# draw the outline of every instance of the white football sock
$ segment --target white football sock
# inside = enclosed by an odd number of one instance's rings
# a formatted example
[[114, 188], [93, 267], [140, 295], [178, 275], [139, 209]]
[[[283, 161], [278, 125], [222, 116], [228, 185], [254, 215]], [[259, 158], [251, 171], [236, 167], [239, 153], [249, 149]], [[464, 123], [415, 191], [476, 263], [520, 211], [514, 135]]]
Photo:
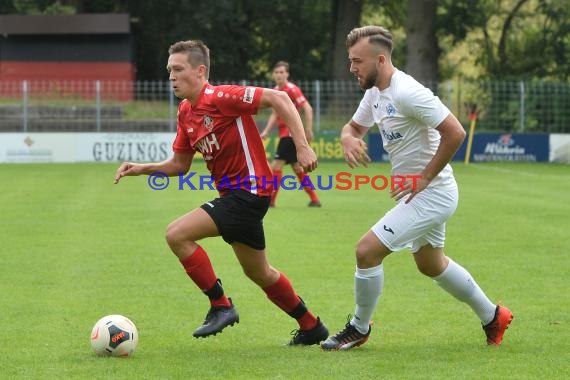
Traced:
[[357, 268], [355, 274], [355, 298], [356, 306], [354, 315], [350, 322], [360, 333], [364, 334], [368, 333], [370, 321], [382, 291], [384, 279], [383, 264], [375, 267], [364, 269]]
[[439, 275], [432, 278], [439, 286], [457, 299], [468, 304], [478, 316], [484, 325], [488, 324], [493, 320], [495, 313], [496, 305], [491, 302], [475, 281], [468, 271], [448, 257], [449, 263], [446, 269]]

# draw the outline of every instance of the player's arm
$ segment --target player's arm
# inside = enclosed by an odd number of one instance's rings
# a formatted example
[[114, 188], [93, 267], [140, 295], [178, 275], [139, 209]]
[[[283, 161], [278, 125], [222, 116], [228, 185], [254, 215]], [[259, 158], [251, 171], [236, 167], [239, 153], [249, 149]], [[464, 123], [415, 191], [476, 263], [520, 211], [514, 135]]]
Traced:
[[153, 163], [141, 163], [123, 162], [117, 170], [115, 176], [114, 183], [117, 184], [122, 177], [129, 176], [148, 175], [156, 172], [160, 172], [164, 173], [168, 176], [175, 176], [181, 173], [186, 173], [190, 168], [193, 156], [193, 154], [187, 153], [178, 153], [174, 152], [173, 156], [161, 162]]
[[366, 143], [363, 139], [369, 129], [357, 123], [353, 120], [351, 120], [346, 124], [345, 124], [341, 131], [340, 140], [343, 147], [345, 159], [348, 164], [351, 168], [357, 167], [362, 165], [366, 167], [371, 160], [367, 153], [368, 147]]
[[285, 92], [271, 89], [264, 89], [260, 101], [260, 108], [272, 107], [277, 116], [281, 118], [288, 127], [297, 150], [297, 158], [299, 163], [305, 170], [310, 171], [314, 170], [317, 166], [317, 159], [315, 153], [310, 147], [306, 138], [301, 118], [299, 113], [290, 98]]
[[306, 101], [301, 108], [302, 112], [303, 112], [304, 118], [305, 133], [307, 141], [310, 143], [313, 139], [314, 134], [313, 133], [313, 116], [314, 116], [312, 107], [308, 101]]
[[466, 134], [464, 129], [460, 123], [454, 115], [450, 113], [436, 128], [439, 132], [441, 136], [439, 146], [435, 154], [430, 161], [422, 171], [420, 178], [416, 178], [411, 181], [407, 179], [403, 189], [398, 187], [391, 191], [391, 195], [396, 201], [408, 194], [412, 194], [406, 200], [407, 204], [414, 198], [416, 194], [425, 189], [429, 184], [451, 160], [465, 139]]
[[465, 139], [466, 133], [463, 127], [454, 115], [450, 113], [436, 128], [439, 132], [441, 136], [440, 144], [434, 156], [421, 173], [423, 178], [429, 182], [435, 178], [451, 160]]
[[265, 126], [264, 130], [260, 134], [263, 139], [268, 137], [268, 136], [274, 127], [276, 123], [277, 119], [277, 115], [276, 115], [275, 111], [273, 111], [270, 116]]

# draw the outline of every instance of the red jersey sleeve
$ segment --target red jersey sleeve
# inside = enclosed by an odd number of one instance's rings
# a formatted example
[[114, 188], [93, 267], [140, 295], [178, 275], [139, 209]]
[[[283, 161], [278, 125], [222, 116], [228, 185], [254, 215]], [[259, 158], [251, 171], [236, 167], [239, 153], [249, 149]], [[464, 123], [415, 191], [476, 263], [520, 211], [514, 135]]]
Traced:
[[[300, 88], [293, 83], [289, 82], [282, 88], [275, 87], [277, 89], [286, 92], [298, 111], [299, 111], [302, 106], [307, 103], [306, 99]], [[279, 138], [289, 137], [290, 133], [285, 123], [282, 119], [278, 117], [277, 121], [279, 129]]]
[[229, 85], [222, 85], [216, 87], [213, 101], [218, 108], [224, 115], [229, 116], [252, 115], [257, 114], [259, 107], [263, 90], [263, 88], [259, 87], [245, 86]]
[[307, 101], [303, 93], [299, 87], [291, 83], [289, 84], [292, 86], [288, 87], [286, 91], [290, 98], [298, 109], [300, 109]]
[[187, 100], [183, 100], [180, 104], [178, 109], [177, 120], [177, 134], [173, 143], [172, 148], [175, 153], [186, 153], [193, 154], [196, 152], [192, 147], [189, 139], [187, 133], [187, 129], [191, 128], [187, 121], [188, 119], [186, 116], [190, 109], [190, 104]]

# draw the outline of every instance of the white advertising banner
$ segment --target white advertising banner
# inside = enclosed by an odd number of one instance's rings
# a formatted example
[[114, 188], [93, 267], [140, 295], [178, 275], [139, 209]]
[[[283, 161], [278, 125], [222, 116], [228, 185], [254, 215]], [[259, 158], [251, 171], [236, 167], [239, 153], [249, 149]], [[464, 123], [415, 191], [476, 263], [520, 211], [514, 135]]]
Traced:
[[[118, 162], [122, 161], [149, 162], [162, 161], [172, 155], [172, 143], [175, 137], [175, 133], [161, 133], [142, 132], [138, 133], [0, 133], [0, 163], [30, 163], [47, 162], [62, 163], [85, 162]], [[549, 134], [549, 162], [570, 163], [570, 134]]]
[[0, 136], [0, 162], [75, 162], [75, 135], [67, 133], [2, 133]]
[[176, 133], [144, 133], [0, 133], [0, 163], [15, 163], [48, 162], [61, 163], [84, 162], [115, 162], [126, 161], [145, 162], [162, 161], [172, 155], [172, 143]]
[[163, 161], [172, 155], [172, 144], [175, 137], [175, 133], [92, 133], [87, 137], [79, 138], [76, 142], [76, 147], [77, 151], [76, 156], [78, 162], [118, 162], [123, 161], [146, 162], [152, 162]]
[[549, 162], [570, 163], [570, 134], [550, 134], [550, 155]]

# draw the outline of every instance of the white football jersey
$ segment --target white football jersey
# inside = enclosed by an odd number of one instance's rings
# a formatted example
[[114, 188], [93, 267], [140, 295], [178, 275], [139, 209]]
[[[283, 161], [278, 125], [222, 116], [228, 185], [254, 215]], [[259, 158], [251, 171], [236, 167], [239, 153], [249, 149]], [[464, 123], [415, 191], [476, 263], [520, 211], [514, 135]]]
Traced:
[[[419, 175], [435, 154], [440, 142], [440, 134], [435, 128], [449, 115], [450, 111], [430, 90], [402, 71], [396, 70], [391, 79], [390, 86], [381, 92], [376, 86], [367, 90], [352, 120], [362, 126], [370, 128], [376, 123], [379, 127], [384, 149], [388, 152], [393, 175]], [[456, 183], [449, 163], [431, 182], [429, 186], [446, 186], [455, 187]]]

